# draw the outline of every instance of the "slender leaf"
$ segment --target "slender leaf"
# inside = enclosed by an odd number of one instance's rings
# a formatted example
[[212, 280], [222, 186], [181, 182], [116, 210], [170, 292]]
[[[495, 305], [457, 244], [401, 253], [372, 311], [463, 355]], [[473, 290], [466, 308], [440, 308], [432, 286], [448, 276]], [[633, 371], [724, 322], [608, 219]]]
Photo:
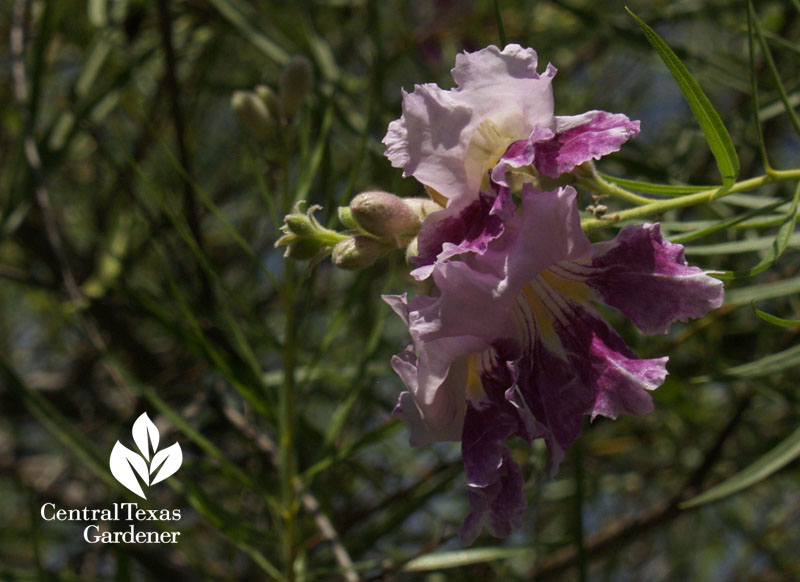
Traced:
[[791, 205], [779, 229], [774, 242], [768, 254], [755, 266], [749, 269], [738, 271], [730, 271], [715, 275], [719, 278], [727, 280], [751, 277], [764, 271], [772, 266], [780, 257], [789, 244], [794, 230], [798, 215], [798, 207], [800, 203], [800, 183], [798, 183]]
[[798, 345], [783, 351], [772, 354], [758, 360], [730, 368], [723, 372], [722, 376], [730, 378], [750, 378], [761, 377], [779, 373], [800, 366], [800, 345]]
[[[712, 255], [721, 256], [758, 251], [762, 251], [771, 247], [774, 243], [774, 237], [760, 237], [758, 238], [749, 239], [706, 245], [688, 245], [684, 247], [684, 251], [688, 255], [708, 256]], [[788, 247], [795, 248], [800, 247], [800, 233], [795, 233], [790, 237]], [[671, 237], [670, 240], [674, 242], [681, 242], [681, 237]]]
[[751, 2], [748, 2], [748, 7], [751, 17], [754, 30], [758, 39], [768, 68], [779, 93], [780, 98], [784, 105], [787, 114], [796, 132], [800, 135], [800, 120], [789, 101], [788, 96], [768, 46], [762, 32], [760, 22]]
[[778, 326], [785, 327], [791, 327], [800, 326], [800, 320], [784, 319], [770, 314], [765, 312], [758, 309], [753, 306], [753, 309], [756, 315], [761, 319], [767, 322]]
[[756, 285], [731, 290], [726, 293], [725, 302], [726, 305], [741, 305], [748, 304], [754, 301], [783, 297], [800, 293], [800, 277]]
[[739, 160], [729, 134], [720, 117], [698, 83], [673, 51], [661, 38], [656, 32], [630, 10], [626, 8], [642, 29], [647, 39], [658, 53], [672, 74], [687, 100], [705, 135], [711, 150], [715, 158], [723, 180], [723, 186], [728, 187], [732, 186], [738, 175], [740, 168]]
[[771, 204], [731, 218], [723, 220], [713, 225], [688, 233], [674, 237], [670, 237], [671, 242], [681, 243], [696, 239], [723, 230], [769, 211], [773, 210], [784, 203], [782, 199]]
[[490, 547], [488, 548], [477, 548], [445, 552], [439, 552], [421, 556], [410, 561], [403, 567], [403, 571], [412, 572], [419, 572], [446, 569], [509, 559], [524, 556], [532, 556], [534, 552], [531, 548], [514, 548]]
[[800, 427], [777, 446], [742, 471], [698, 496], [682, 504], [681, 508], [688, 508], [718, 500], [733, 494], [751, 486], [765, 479], [800, 456]]
[[695, 193], [707, 190], [712, 190], [716, 186], [708, 185], [697, 186], [693, 185], [683, 185], [661, 184], [652, 183], [621, 178], [598, 172], [601, 177], [622, 187], [639, 192], [656, 194], [660, 194], [668, 196], [677, 196]]
[[760, 151], [764, 168], [768, 170], [771, 168], [765, 143], [762, 126], [759, 117], [760, 106], [754, 54], [753, 39], [753, 12], [752, 3], [748, 2], [747, 20], [748, 34], [748, 52], [750, 72], [752, 102], [755, 122]]

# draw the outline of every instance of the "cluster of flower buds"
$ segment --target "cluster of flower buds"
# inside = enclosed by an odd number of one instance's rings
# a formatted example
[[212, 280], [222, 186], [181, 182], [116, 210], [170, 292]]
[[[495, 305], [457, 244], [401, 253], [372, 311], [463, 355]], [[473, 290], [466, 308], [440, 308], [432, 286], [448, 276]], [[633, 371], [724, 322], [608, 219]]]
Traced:
[[231, 100], [231, 105], [241, 124], [257, 138], [265, 141], [271, 139], [277, 132], [280, 123], [290, 123], [295, 117], [313, 88], [313, 69], [310, 61], [304, 56], [295, 56], [287, 64], [281, 73], [278, 83], [278, 94], [267, 85], [258, 85], [252, 90], [234, 91]]
[[285, 216], [284, 223], [280, 229], [283, 234], [275, 243], [275, 247], [286, 247], [284, 257], [299, 260], [319, 260], [323, 258], [329, 253], [331, 248], [348, 237], [322, 226], [313, 215], [314, 211], [322, 209], [317, 205], [312, 205], [305, 213], [300, 208], [305, 202], [301, 201], [296, 204], [293, 213]]
[[343, 234], [322, 227], [312, 214], [319, 206], [313, 206], [304, 214], [296, 207], [294, 213], [285, 217], [282, 229], [284, 235], [274, 244], [288, 247], [284, 256], [300, 260], [320, 258], [331, 252], [333, 262], [337, 267], [349, 270], [359, 270], [371, 266], [378, 258], [394, 249], [415, 248], [414, 242], [424, 219], [427, 215], [443, 208], [431, 200], [420, 198], [401, 198], [385, 191], [368, 191], [356, 195], [347, 207], [339, 207], [338, 217], [347, 230]]

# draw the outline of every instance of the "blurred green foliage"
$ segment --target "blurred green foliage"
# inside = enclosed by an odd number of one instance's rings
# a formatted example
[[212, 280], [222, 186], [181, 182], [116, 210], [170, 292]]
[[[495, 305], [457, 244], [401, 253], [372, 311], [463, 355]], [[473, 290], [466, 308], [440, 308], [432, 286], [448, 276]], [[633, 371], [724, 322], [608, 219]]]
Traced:
[[[472, 550], [461, 549], [452, 537], [468, 508], [458, 444], [410, 449], [405, 428], [389, 416], [401, 387], [388, 362], [407, 342], [406, 331], [379, 296], [412, 289], [399, 252], [358, 274], [286, 261], [274, 246], [283, 218], [301, 198], [325, 208], [316, 217], [334, 227], [337, 208], [365, 189], [377, 188], [412, 197], [425, 194], [385, 160], [380, 142], [389, 121], [400, 116], [400, 88], [430, 81], [447, 87], [455, 53], [499, 42], [494, 1], [265, 0], [17, 0], [0, 5], [1, 56], [12, 74], [0, 100], [0, 486], [0, 578], [10, 580], [237, 580], [278, 578], [305, 580], [575, 580], [580, 571], [590, 580], [795, 580], [800, 578], [800, 492], [797, 463], [726, 500], [681, 511], [678, 503], [739, 472], [793, 433], [799, 417], [797, 322], [780, 327], [758, 318], [750, 303], [778, 319], [797, 320], [800, 310], [800, 242], [790, 204], [795, 184], [778, 183], [660, 216], [666, 234], [685, 238], [687, 258], [706, 269], [742, 272], [770, 256], [781, 224], [783, 254], [759, 274], [726, 282], [727, 304], [704, 319], [674, 328], [670, 335], [646, 339], [613, 313], [608, 315], [641, 357], [670, 355], [670, 378], [655, 394], [656, 411], [646, 417], [593, 422], [554, 480], [548, 477], [544, 447], [510, 443], [526, 475], [530, 505], [525, 526], [506, 541], [483, 536]], [[616, 177], [661, 184], [719, 184], [714, 158], [678, 87], [620, 0], [500, 0], [507, 41], [531, 46], [560, 69], [554, 83], [558, 115], [601, 109], [643, 120], [641, 135], [599, 166]], [[764, 43], [753, 40], [758, 106], [753, 114], [746, 2], [729, 0], [632, 2], [628, 6], [666, 40], [707, 94], [736, 145], [743, 180], [764, 174], [756, 114], [770, 162], [777, 170], [800, 167], [800, 142], [785, 107], [800, 104], [800, 8], [795, 0], [756, 3]], [[184, 448], [184, 466], [141, 506], [182, 508], [181, 543], [175, 546], [89, 546], [76, 524], [41, 521], [39, 506], [102, 507], [132, 498], [108, 476], [107, 454], [145, 409]], [[273, 132], [240, 123], [231, 106], [232, 93], [267, 87], [280, 96], [287, 64], [298, 55], [307, 58], [314, 78], [308, 94], [272, 111]], [[613, 236], [611, 227], [591, 231], [596, 238]]]

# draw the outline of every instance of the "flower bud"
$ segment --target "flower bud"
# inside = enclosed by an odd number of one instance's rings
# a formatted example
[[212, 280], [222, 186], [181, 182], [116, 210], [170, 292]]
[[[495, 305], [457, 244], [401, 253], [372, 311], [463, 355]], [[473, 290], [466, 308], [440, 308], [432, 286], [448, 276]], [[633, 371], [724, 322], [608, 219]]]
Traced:
[[254, 89], [254, 91], [267, 107], [268, 110], [272, 116], [277, 118], [280, 114], [280, 102], [274, 90], [268, 86], [264, 85], [257, 85]]
[[313, 83], [313, 69], [311, 63], [306, 57], [297, 55], [292, 58], [281, 73], [279, 80], [279, 90], [281, 110], [286, 118], [290, 120], [296, 115], [304, 100], [311, 91]]
[[415, 212], [422, 222], [428, 215], [438, 211], [443, 210], [443, 207], [433, 200], [426, 198], [402, 198], [403, 202]]
[[261, 139], [266, 139], [272, 135], [274, 126], [274, 120], [263, 100], [254, 92], [250, 91], [234, 91], [231, 100], [231, 105], [239, 120], [242, 125], [255, 136]]
[[403, 246], [416, 235], [421, 224], [421, 220], [415, 211], [401, 198], [389, 193], [381, 191], [368, 191], [358, 195], [349, 203], [352, 216], [361, 228], [366, 232], [380, 238], [394, 241], [398, 247]]
[[299, 260], [311, 259], [324, 256], [335, 245], [341, 241], [346, 240], [346, 236], [337, 232], [327, 229], [320, 224], [312, 214], [322, 208], [316, 205], [312, 206], [303, 214], [301, 207], [306, 201], [300, 201], [295, 205], [294, 212], [284, 217], [284, 223], [280, 229], [283, 234], [275, 243], [275, 247], [286, 246], [284, 257]]
[[361, 270], [373, 264], [387, 249], [381, 242], [368, 236], [358, 235], [346, 239], [340, 242], [333, 248], [332, 255], [332, 260], [335, 265], [340, 268], [350, 270]]
[[419, 254], [418, 247], [419, 245], [417, 236], [408, 244], [406, 251], [405, 258], [407, 264], [411, 265], [413, 259]]

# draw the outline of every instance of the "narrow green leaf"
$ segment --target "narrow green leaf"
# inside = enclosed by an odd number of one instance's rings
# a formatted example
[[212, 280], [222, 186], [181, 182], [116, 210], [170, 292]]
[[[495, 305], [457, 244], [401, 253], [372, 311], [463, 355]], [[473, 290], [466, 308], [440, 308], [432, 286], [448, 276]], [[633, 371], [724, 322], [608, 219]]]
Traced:
[[720, 117], [698, 83], [673, 51], [656, 32], [630, 10], [626, 8], [628, 12], [637, 22], [642, 29], [647, 39], [657, 52], [674, 77], [699, 123], [704, 133], [716, 161], [723, 180], [723, 186], [728, 187], [733, 185], [738, 175], [740, 168], [739, 160], [729, 134]]
[[779, 229], [772, 247], [766, 257], [755, 266], [749, 269], [738, 271], [730, 271], [723, 273], [714, 275], [722, 280], [727, 280], [751, 277], [762, 272], [775, 264], [789, 244], [794, 231], [798, 215], [798, 206], [800, 202], [800, 183], [798, 183], [791, 205]]
[[766, 356], [758, 360], [730, 368], [723, 372], [722, 376], [730, 378], [750, 378], [761, 377], [779, 373], [792, 368], [800, 367], [800, 344], [789, 349]]
[[287, 52], [270, 39], [253, 24], [252, 15], [246, 15], [239, 3], [232, 0], [209, 0], [209, 2], [229, 24], [235, 28], [242, 36], [246, 40], [259, 50], [267, 57], [277, 64], [284, 65], [288, 62], [289, 56]]
[[720, 499], [742, 490], [763, 480], [782, 468], [795, 459], [800, 456], [800, 427], [777, 446], [740, 472], [698, 496], [682, 504], [681, 508], [685, 509]]
[[688, 233], [670, 238], [671, 242], [681, 243], [703, 237], [718, 231], [723, 230], [749, 219], [773, 210], [784, 203], [782, 199], [768, 205], [728, 219], [723, 220], [713, 225]]
[[701, 186], [689, 185], [679, 185], [659, 184], [633, 180], [625, 179], [598, 172], [601, 177], [622, 187], [639, 192], [665, 195], [668, 196], [677, 196], [695, 193], [707, 190], [712, 190], [716, 186], [706, 185]]
[[788, 296], [800, 293], [800, 277], [750, 286], [733, 290], [726, 292], [725, 301], [725, 305], [741, 305], [748, 304], [754, 301], [758, 301]]
[[787, 114], [796, 132], [800, 135], [800, 120], [789, 101], [788, 95], [782, 82], [778, 71], [761, 29], [760, 22], [751, 2], [748, 2], [748, 8], [751, 16], [753, 27], [760, 44], [765, 61], [774, 82], [778, 90], [780, 98], [784, 105]]
[[410, 561], [403, 567], [403, 571], [412, 572], [419, 572], [446, 569], [515, 558], [522, 556], [531, 556], [534, 551], [530, 548], [514, 548], [491, 547], [487, 548], [478, 548], [434, 553], [421, 556]]
[[763, 134], [763, 129], [759, 117], [760, 106], [759, 102], [758, 83], [757, 83], [753, 41], [753, 10], [752, 3], [748, 2], [747, 20], [748, 32], [748, 51], [750, 72], [752, 100], [754, 116], [762, 161], [762, 163], [767, 171], [771, 168]]
[[[684, 247], [685, 254], [699, 256], [709, 256], [713, 255], [720, 256], [749, 252], [762, 251], [771, 247], [774, 243], [774, 237], [758, 237], [760, 238], [749, 239], [706, 245], [688, 245]], [[800, 232], [792, 235], [789, 241], [789, 247], [794, 248], [800, 248]], [[681, 237], [671, 237], [670, 240], [674, 242], [681, 242], [675, 239]]]
[[800, 326], [800, 320], [783, 319], [765, 312], [753, 306], [753, 309], [756, 315], [761, 319], [767, 322], [778, 326], [785, 327], [791, 327]]

